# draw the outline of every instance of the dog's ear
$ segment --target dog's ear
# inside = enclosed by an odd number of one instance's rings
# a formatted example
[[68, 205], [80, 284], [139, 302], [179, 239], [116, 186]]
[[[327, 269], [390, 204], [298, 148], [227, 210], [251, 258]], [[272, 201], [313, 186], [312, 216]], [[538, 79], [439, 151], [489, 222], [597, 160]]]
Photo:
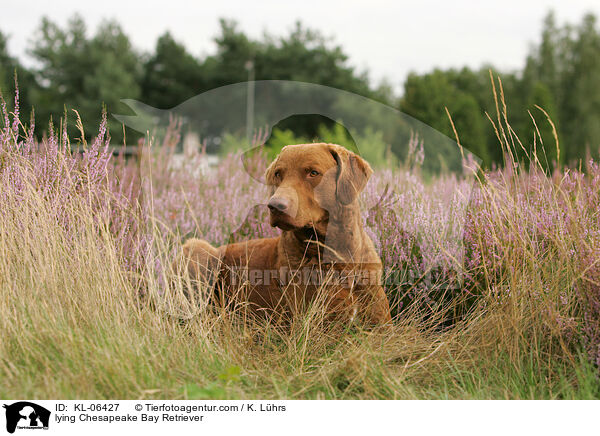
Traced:
[[266, 169], [264, 175], [265, 181], [267, 185], [271, 185], [274, 184], [273, 177], [274, 179], [274, 169], [277, 162], [278, 160], [278, 156]]
[[366, 185], [373, 171], [369, 164], [362, 158], [356, 154], [347, 150], [343, 147], [338, 145], [330, 144], [328, 147], [337, 164], [336, 195], [339, 202], [345, 205], [349, 204], [355, 200]]
[[273, 195], [275, 191], [276, 185], [275, 187], [274, 174], [274, 169], [276, 164], [278, 160], [278, 156], [267, 168], [265, 171], [264, 176], [265, 182], [267, 186], [269, 189], [269, 195]]
[[263, 147], [259, 146], [244, 152], [241, 154], [242, 163], [247, 174], [255, 180], [259, 182], [264, 184], [265, 182], [264, 175], [265, 177], [266, 159], [264, 158]]

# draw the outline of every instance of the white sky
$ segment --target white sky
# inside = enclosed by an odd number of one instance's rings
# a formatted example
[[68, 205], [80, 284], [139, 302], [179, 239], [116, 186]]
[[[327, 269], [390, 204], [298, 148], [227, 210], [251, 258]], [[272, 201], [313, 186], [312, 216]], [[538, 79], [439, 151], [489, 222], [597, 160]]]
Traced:
[[74, 12], [80, 13], [93, 31], [103, 18], [117, 18], [137, 49], [151, 51], [158, 36], [168, 30], [196, 56], [214, 53], [215, 46], [212, 40], [219, 30], [218, 19], [222, 17], [238, 20], [241, 29], [251, 36], [259, 37], [265, 30], [274, 35], [287, 34], [298, 18], [308, 27], [318, 29], [344, 47], [351, 63], [360, 70], [368, 69], [374, 84], [386, 77], [398, 92], [409, 71], [425, 72], [437, 67], [477, 67], [486, 62], [504, 70], [520, 69], [532, 43], [538, 41], [543, 18], [549, 9], [554, 9], [559, 23], [578, 23], [585, 12], [590, 11], [600, 17], [600, 0], [521, 0], [481, 1], [454, 0], [446, 1], [363, 1], [349, 0], [343, 1], [225, 0], [188, 2], [181, 0], [151, 0], [141, 3], [112, 0], [89, 1], [62, 0], [36, 1], [13, 1], [3, 6], [0, 16], [0, 30], [10, 36], [9, 51], [27, 63], [26, 52], [29, 42], [44, 15], [63, 25]]

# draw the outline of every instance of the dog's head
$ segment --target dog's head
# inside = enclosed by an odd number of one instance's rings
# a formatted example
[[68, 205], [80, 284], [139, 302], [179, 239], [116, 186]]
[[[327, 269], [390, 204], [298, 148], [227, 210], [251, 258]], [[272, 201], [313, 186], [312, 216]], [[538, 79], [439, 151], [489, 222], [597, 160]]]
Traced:
[[319, 231], [324, 231], [330, 215], [341, 208], [355, 205], [359, 194], [364, 188], [373, 171], [368, 163], [359, 156], [341, 146], [333, 144], [316, 143], [308, 144], [289, 145], [283, 148], [280, 154], [266, 170], [265, 179], [271, 190], [271, 197], [268, 204], [270, 211], [270, 224], [285, 230], [305, 228], [314, 228]]

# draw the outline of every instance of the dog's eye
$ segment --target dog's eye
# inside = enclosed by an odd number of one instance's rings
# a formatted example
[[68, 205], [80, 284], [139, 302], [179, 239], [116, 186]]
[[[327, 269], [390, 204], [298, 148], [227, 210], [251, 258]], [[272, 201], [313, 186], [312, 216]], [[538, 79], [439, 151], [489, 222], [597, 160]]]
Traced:
[[310, 178], [311, 177], [315, 177], [319, 175], [319, 172], [315, 170], [311, 170], [309, 173]]
[[279, 178], [281, 174], [280, 171], [276, 171], [274, 174], [275, 179], [276, 178]]

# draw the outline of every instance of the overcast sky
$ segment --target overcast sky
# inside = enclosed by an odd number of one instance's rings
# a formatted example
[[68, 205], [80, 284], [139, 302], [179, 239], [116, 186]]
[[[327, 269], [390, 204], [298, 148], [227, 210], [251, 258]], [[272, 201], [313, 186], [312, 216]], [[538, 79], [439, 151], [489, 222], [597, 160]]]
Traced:
[[584, 13], [590, 11], [600, 16], [600, 0], [521, 0], [479, 1], [454, 0], [448, 1], [347, 1], [219, 0], [209, 2], [174, 0], [148, 1], [138, 4], [121, 0], [107, 0], [88, 2], [77, 0], [54, 0], [50, 1], [13, 1], [3, 6], [0, 18], [0, 30], [10, 36], [9, 51], [25, 61], [29, 40], [44, 15], [63, 25], [74, 12], [80, 13], [89, 25], [91, 34], [103, 18], [114, 18], [119, 21], [137, 48], [149, 51], [153, 49], [157, 36], [168, 30], [196, 56], [214, 53], [215, 46], [212, 40], [219, 30], [218, 19], [222, 17], [236, 19], [247, 34], [258, 38], [265, 30], [275, 36], [288, 33], [297, 19], [309, 27], [318, 29], [344, 47], [352, 65], [369, 71], [374, 84], [386, 77], [398, 91], [409, 71], [425, 72], [437, 67], [479, 66], [484, 63], [492, 63], [500, 69], [513, 70], [521, 67], [531, 43], [538, 41], [543, 18], [551, 8], [555, 11], [559, 23], [580, 21]]

